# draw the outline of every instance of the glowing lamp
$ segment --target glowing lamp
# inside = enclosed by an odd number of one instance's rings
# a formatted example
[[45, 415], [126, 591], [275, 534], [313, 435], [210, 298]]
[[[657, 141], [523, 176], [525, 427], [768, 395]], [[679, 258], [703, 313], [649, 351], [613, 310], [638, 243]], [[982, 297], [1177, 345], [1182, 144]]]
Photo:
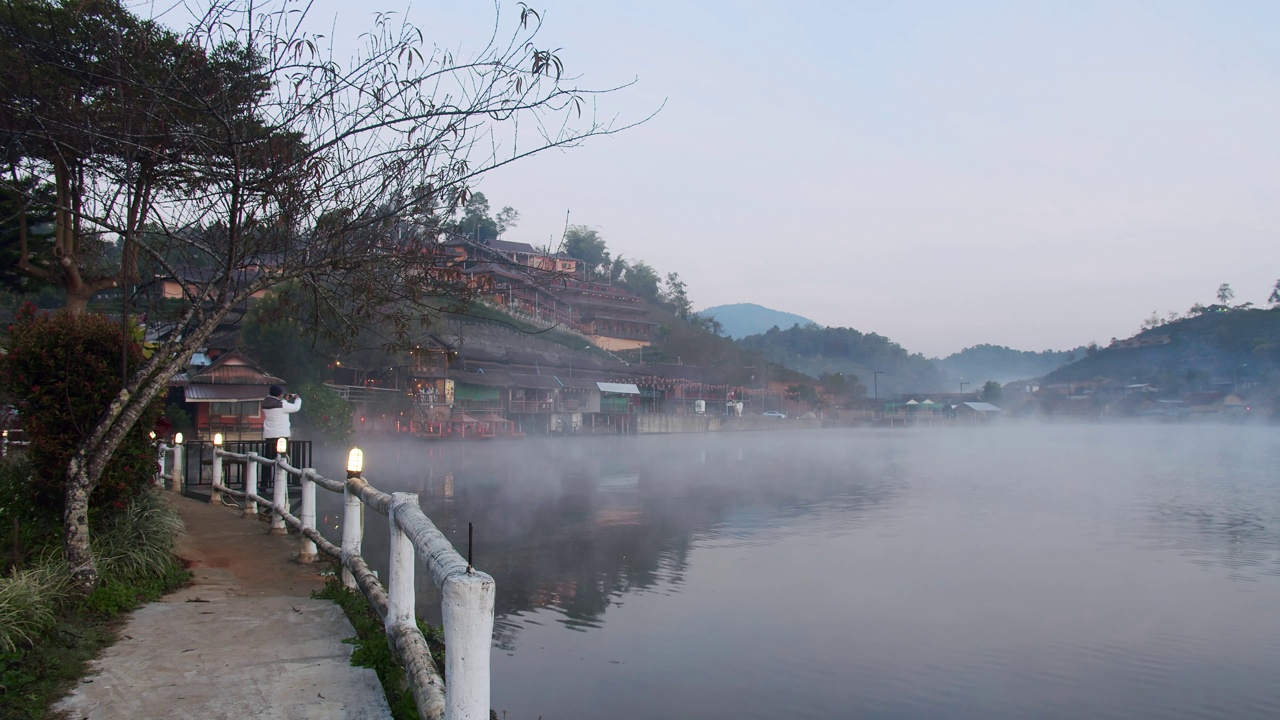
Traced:
[[349, 478], [359, 478], [363, 469], [363, 451], [358, 447], [353, 447], [349, 453], [347, 468], [347, 474]]
[[282, 437], [277, 439], [275, 449], [278, 454], [285, 454], [287, 451], [287, 438]]
[[221, 447], [224, 442], [224, 438], [223, 434], [219, 432], [214, 434], [213, 439], [213, 443], [215, 447]]
[[149, 431], [149, 436], [151, 440], [155, 440], [157, 436], [155, 432], [156, 431]]
[[183, 442], [183, 435], [181, 432], [177, 432], [174, 436], [173, 441], [175, 445], [181, 445]]

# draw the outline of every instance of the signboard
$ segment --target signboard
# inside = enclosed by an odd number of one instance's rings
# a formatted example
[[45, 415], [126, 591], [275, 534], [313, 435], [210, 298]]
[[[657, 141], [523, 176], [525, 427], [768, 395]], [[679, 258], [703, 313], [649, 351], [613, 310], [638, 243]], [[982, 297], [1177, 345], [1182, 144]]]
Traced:
[[455, 382], [451, 379], [443, 379], [444, 387], [445, 404], [452, 406], [454, 402], [455, 388]]

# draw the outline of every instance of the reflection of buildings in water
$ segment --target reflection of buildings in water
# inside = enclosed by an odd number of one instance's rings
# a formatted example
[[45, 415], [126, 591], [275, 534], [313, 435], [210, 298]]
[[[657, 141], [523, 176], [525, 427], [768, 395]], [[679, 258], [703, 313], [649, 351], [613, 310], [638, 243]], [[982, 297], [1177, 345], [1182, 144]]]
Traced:
[[521, 612], [551, 609], [577, 630], [594, 627], [623, 594], [648, 591], [677, 592], [683, 587], [693, 544], [710, 529], [721, 526], [745, 508], [772, 514], [804, 513], [810, 503], [830, 501], [831, 494], [866, 493], [850, 504], [874, 506], [890, 495], [883, 483], [870, 481], [861, 457], [820, 457], [817, 453], [775, 452], [741, 441], [704, 447], [705, 438], [643, 439], [614, 442], [527, 442], [505, 446], [449, 446], [400, 455], [394, 464], [402, 477], [401, 487], [419, 487], [424, 512], [457, 547], [465, 549], [467, 522], [475, 522], [475, 566], [493, 575], [497, 583], [495, 645], [512, 650], [522, 627]]

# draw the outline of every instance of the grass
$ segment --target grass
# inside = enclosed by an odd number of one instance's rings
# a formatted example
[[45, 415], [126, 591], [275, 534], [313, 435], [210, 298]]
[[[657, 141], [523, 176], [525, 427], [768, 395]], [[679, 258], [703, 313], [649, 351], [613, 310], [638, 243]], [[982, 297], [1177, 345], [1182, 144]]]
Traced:
[[77, 598], [69, 593], [70, 583], [57, 543], [41, 537], [42, 553], [0, 578], [0, 720], [35, 720], [50, 717], [48, 706], [63, 695], [85, 673], [88, 662], [114, 641], [122, 614], [188, 583], [190, 576], [173, 554], [182, 520], [157, 492], [147, 491], [124, 511], [96, 520], [94, 553], [102, 581], [88, 598]]
[[[314, 593], [314, 597], [333, 601], [342, 608], [356, 632], [356, 636], [346, 641], [355, 646], [351, 660], [352, 665], [374, 669], [380, 681], [395, 720], [418, 720], [419, 716], [412, 694], [407, 686], [404, 671], [396, 661], [384, 631], [382, 622], [360, 592], [346, 588], [339, 579], [336, 569], [323, 590]], [[418, 625], [427, 641], [437, 668], [443, 677], [445, 653], [442, 631], [420, 620]]]

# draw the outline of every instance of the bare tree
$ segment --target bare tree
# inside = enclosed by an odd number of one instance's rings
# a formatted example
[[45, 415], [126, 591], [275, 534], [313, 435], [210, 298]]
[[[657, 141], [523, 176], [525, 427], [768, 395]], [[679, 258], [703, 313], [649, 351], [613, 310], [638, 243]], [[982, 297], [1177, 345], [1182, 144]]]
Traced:
[[1216, 294], [1220, 304], [1225, 305], [1229, 305], [1231, 300], [1234, 298], [1234, 292], [1228, 283], [1222, 283], [1219, 287]]
[[[56, 185], [62, 248], [49, 260], [26, 259], [33, 272], [84, 271], [83, 248], [89, 238], [102, 249], [121, 248], [122, 263], [102, 269], [92, 288], [169, 280], [182, 290], [163, 342], [142, 366], [125, 368], [120, 393], [94, 428], [84, 434], [67, 468], [64, 547], [76, 586], [86, 593], [97, 583], [87, 526], [88, 497], [128, 429], [218, 326], [253, 295], [271, 289], [306, 294], [314, 328], [338, 338], [353, 336], [370, 317], [388, 320], [402, 338], [439, 302], [466, 302], [472, 290], [438, 240], [440, 226], [469, 196], [468, 186], [479, 176], [528, 156], [629, 127], [596, 117], [593, 99], [605, 91], [577, 87], [555, 52], [537, 46], [541, 16], [521, 3], [514, 17], [499, 16], [488, 45], [464, 58], [428, 42], [421, 29], [387, 14], [376, 15], [360, 52], [348, 63], [335, 62], [302, 26], [305, 5], [283, 0], [266, 7], [244, 0], [218, 0], [180, 37], [133, 16], [116, 0], [9, 0], [0, 11], [8, 13], [6, 89], [0, 116], [9, 165], [5, 187], [21, 193], [34, 177]], [[87, 8], [100, 19], [77, 27], [69, 16]], [[67, 282], [69, 304], [84, 309], [71, 281]], [[22, 92], [51, 101], [24, 104]]]

